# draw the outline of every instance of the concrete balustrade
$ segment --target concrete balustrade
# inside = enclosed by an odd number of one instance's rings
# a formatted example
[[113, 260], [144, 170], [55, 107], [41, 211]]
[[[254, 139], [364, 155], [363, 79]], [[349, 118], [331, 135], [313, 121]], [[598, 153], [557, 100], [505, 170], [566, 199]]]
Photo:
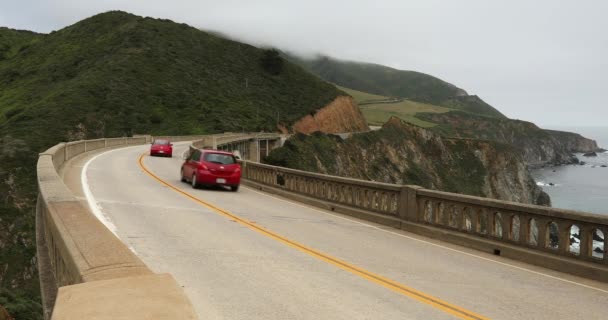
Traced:
[[435, 238], [557, 270], [597, 280], [608, 282], [608, 217], [600, 215], [470, 196], [424, 189], [418, 186], [404, 186], [337, 177], [246, 161], [242, 162], [244, 183], [266, 191], [276, 193], [306, 203]]
[[36, 224], [38, 258], [45, 319], [197, 319], [193, 309], [181, 288], [169, 274], [155, 274], [91, 213], [86, 205], [74, 196], [62, 180], [58, 172], [67, 161], [86, 152], [111, 147], [144, 144], [150, 141], [151, 137], [147, 136], [89, 140], [57, 144], [40, 155], [37, 166], [37, 175], [39, 191]]
[[[416, 186], [403, 186], [338, 177], [267, 165], [243, 160], [243, 183], [302, 202], [427, 236], [561, 271], [608, 282], [608, 220], [605, 216], [509, 202], [429, 190]], [[51, 319], [127, 319], [134, 318], [157, 319], [196, 319], [193, 308], [182, 290], [171, 276], [155, 274], [117, 238], [96, 219], [85, 205], [71, 193], [58, 174], [67, 161], [86, 152], [108, 148], [150, 143], [152, 136], [136, 136], [128, 138], [111, 138], [61, 143], [40, 154], [37, 167], [39, 192], [36, 225], [40, 276], [46, 320], [50, 318], [53, 307], [56, 311]], [[167, 138], [173, 141], [192, 141], [195, 148], [221, 148], [229, 150], [233, 147], [246, 146], [251, 159], [260, 160], [260, 140], [284, 141], [285, 136], [278, 134], [259, 134], [227, 133], [220, 135], [154, 137]], [[268, 144], [264, 146], [266, 153], [272, 145]]]
[[[605, 253], [606, 236], [601, 244], [597, 240], [593, 243], [594, 233], [600, 231], [602, 236], [607, 234], [608, 226], [608, 219], [604, 216], [573, 211], [480, 198], [422, 189], [418, 191], [418, 221], [425, 224], [456, 230], [464, 233], [495, 240], [499, 240], [511, 244], [535, 250], [599, 264], [608, 264], [608, 257]], [[571, 236], [571, 226], [577, 226], [579, 230], [579, 240]]]

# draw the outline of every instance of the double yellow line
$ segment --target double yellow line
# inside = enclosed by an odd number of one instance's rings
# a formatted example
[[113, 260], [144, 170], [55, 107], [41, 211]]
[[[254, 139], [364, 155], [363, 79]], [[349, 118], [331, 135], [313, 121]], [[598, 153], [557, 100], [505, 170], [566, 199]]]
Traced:
[[401, 284], [392, 280], [373, 273], [303, 245], [266, 229], [200, 199], [180, 189], [165, 181], [153, 173], [144, 165], [143, 160], [146, 154], [142, 154], [138, 161], [139, 165], [145, 173], [163, 185], [205, 207], [221, 215], [225, 216], [250, 229], [305, 253], [316, 258], [331, 264], [339, 268], [404, 295], [455, 316], [461, 319], [482, 320], [487, 318], [449, 303], [437, 298]]

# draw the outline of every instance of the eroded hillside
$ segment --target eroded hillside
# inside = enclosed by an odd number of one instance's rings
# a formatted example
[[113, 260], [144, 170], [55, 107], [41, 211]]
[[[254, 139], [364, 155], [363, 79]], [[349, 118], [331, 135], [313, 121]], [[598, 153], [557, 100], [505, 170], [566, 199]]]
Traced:
[[417, 114], [421, 119], [438, 124], [431, 130], [448, 137], [468, 138], [490, 140], [508, 144], [521, 153], [525, 162], [532, 167], [547, 165], [554, 165], [578, 163], [577, 158], [572, 154], [578, 152], [591, 152], [599, 149], [597, 143], [593, 140], [587, 139], [578, 134], [558, 131], [544, 130], [530, 122], [516, 120], [481, 117], [466, 113], [453, 111], [446, 113], [425, 113]]
[[413, 184], [433, 189], [531, 204], [550, 205], [550, 199], [535, 183], [530, 175], [522, 158], [508, 145], [494, 142], [465, 139], [447, 139], [429, 130], [410, 125], [396, 118], [392, 118], [381, 130], [355, 135], [343, 141], [340, 137], [317, 133], [310, 136], [296, 135], [286, 142], [285, 146], [272, 152], [266, 161], [271, 164], [304, 170], [360, 179], [399, 184]]

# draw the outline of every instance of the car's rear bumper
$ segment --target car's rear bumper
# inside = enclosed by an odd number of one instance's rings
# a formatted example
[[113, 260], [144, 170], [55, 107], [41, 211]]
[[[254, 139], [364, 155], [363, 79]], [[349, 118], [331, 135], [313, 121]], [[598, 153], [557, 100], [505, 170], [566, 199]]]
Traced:
[[151, 150], [150, 153], [150, 155], [154, 156], [156, 155], [172, 157], [172, 151], [156, 150]]
[[236, 174], [231, 176], [223, 176], [215, 175], [208, 171], [206, 172], [199, 172], [197, 175], [197, 182], [201, 184], [208, 185], [216, 185], [237, 186], [240, 184], [240, 178], [241, 178], [240, 174]]

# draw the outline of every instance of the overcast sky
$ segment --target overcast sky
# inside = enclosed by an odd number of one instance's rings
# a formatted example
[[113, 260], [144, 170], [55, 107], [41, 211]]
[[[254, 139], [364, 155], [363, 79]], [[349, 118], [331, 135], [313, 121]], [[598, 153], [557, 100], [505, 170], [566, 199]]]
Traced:
[[532, 121], [542, 126], [608, 126], [608, 80], [608, 1], [515, 0], [503, 1], [473, 0], [378, 0], [374, 1], [290, 0], [175, 0], [169, 1], [147, 0], [96, 0], [0, 0], [0, 26], [44, 32], [60, 29], [92, 15], [109, 10], [122, 10], [140, 15], [172, 19], [204, 29], [215, 30], [250, 43], [271, 45], [298, 52], [319, 52], [342, 59], [379, 63], [400, 69], [424, 72], [438, 77], [479, 96], [509, 117]]

